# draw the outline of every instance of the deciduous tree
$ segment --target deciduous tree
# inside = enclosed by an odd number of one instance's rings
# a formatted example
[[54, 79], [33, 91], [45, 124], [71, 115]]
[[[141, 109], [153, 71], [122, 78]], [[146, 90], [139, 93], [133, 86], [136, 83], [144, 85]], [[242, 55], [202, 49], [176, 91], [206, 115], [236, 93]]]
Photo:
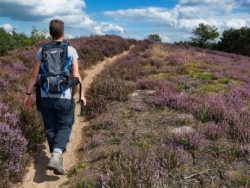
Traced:
[[159, 35], [157, 34], [150, 34], [148, 37], [149, 40], [152, 40], [157, 42], [161, 42], [161, 39]]
[[191, 43], [199, 47], [204, 47], [205, 44], [209, 43], [214, 42], [217, 37], [219, 36], [219, 32], [216, 31], [218, 30], [215, 26], [205, 25], [204, 23], [200, 23], [199, 26], [192, 30], [192, 32], [193, 36], [189, 38], [191, 39]]

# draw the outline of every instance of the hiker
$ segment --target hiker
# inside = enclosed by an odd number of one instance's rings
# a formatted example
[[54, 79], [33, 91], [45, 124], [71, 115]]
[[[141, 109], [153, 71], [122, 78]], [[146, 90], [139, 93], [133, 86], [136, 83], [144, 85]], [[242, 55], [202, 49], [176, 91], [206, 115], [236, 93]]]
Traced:
[[[62, 162], [62, 155], [66, 150], [66, 146], [69, 141], [69, 139], [74, 121], [75, 102], [73, 98], [73, 93], [74, 84], [70, 85], [64, 90], [61, 87], [66, 79], [58, 76], [54, 76], [51, 72], [52, 70], [56, 71], [60, 63], [57, 63], [63, 60], [68, 59], [69, 66], [66, 66], [69, 70], [71, 66], [72, 77], [71, 82], [76, 79], [81, 85], [81, 77], [79, 72], [77, 51], [71, 46], [69, 46], [63, 41], [64, 37], [64, 22], [58, 19], [54, 19], [50, 21], [49, 29], [52, 39], [52, 43], [46, 44], [40, 48], [37, 54], [35, 63], [28, 85], [24, 102], [24, 108], [28, 110], [31, 106], [31, 96], [33, 88], [36, 84], [37, 90], [37, 96], [36, 100], [38, 109], [41, 113], [49, 147], [52, 156], [47, 166], [47, 169], [54, 170], [54, 174], [61, 175], [65, 174]], [[86, 104], [86, 99], [84, 96], [82, 89], [80, 89], [80, 100], [85, 107]], [[48, 53], [52, 58], [50, 59], [62, 57], [59, 59], [53, 60], [54, 62], [53, 66], [49, 66], [51, 62], [48, 60]], [[70, 75], [68, 70], [61, 75]], [[63, 56], [64, 51], [67, 51], [67, 57]], [[47, 72], [47, 77], [41, 76], [46, 74]], [[56, 53], [60, 55], [52, 55]], [[57, 83], [59, 79], [60, 83]]]

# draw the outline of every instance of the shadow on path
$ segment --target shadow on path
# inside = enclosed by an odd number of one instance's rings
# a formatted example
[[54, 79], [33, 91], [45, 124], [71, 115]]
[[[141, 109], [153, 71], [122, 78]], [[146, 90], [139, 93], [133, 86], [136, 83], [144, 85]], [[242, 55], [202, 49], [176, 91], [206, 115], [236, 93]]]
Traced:
[[46, 152], [46, 147], [43, 143], [43, 145], [38, 146], [38, 150], [39, 152], [35, 160], [34, 165], [35, 172], [33, 181], [37, 183], [41, 183], [51, 181], [56, 181], [61, 178], [57, 177], [59, 176], [54, 175], [52, 171], [48, 171], [47, 172], [46, 167], [49, 161], [48, 155], [47, 157]]

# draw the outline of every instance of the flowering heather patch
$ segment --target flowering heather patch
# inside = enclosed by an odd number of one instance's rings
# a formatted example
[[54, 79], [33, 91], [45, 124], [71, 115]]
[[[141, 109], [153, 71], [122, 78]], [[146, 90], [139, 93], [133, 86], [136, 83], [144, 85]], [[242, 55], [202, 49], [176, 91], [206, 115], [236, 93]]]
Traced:
[[169, 64], [170, 65], [176, 65], [185, 63], [185, 57], [184, 59], [183, 55], [179, 54], [172, 54], [174, 55], [170, 55], [165, 58], [165, 59]]
[[190, 163], [191, 159], [190, 155], [186, 153], [182, 147], [177, 147], [173, 145], [163, 145], [155, 151], [151, 150], [143, 151], [138, 150], [140, 149], [134, 149], [127, 146], [127, 150], [124, 150], [116, 152], [110, 157], [105, 169], [106, 174], [102, 174], [100, 178], [101, 186], [106, 187], [163, 187], [168, 184], [169, 174], [170, 171], [175, 168], [180, 167], [184, 164]]
[[132, 81], [136, 81], [136, 79], [140, 77], [141, 69], [141, 65], [139, 60], [137, 56], [134, 54], [129, 53], [128, 55], [117, 60], [116, 61], [115, 63], [110, 66], [107, 66], [105, 70], [103, 72], [102, 76], [104, 75], [107, 77], [118, 78], [123, 80]]
[[8, 124], [8, 125], [12, 127], [16, 127], [17, 126], [18, 118], [17, 114], [12, 112], [10, 112], [9, 105], [4, 103], [0, 103], [0, 122], [4, 123], [4, 122]]
[[80, 61], [79, 60], [80, 67], [88, 68], [89, 67], [104, 59], [106, 57], [111, 57], [124, 51], [129, 49], [130, 46], [133, 42], [122, 38], [118, 36], [106, 35], [104, 36], [97, 36], [83, 37], [76, 39], [68, 39], [67, 41], [68, 43], [76, 48], [78, 52]]
[[3, 77], [1, 75], [0, 77], [0, 88], [2, 88], [6, 86], [7, 84], [7, 83]]
[[18, 58], [22, 63], [23, 61], [23, 63], [29, 70], [32, 66], [33, 67], [35, 61], [35, 57], [38, 50], [40, 48], [38, 47], [32, 46], [34, 47], [27, 47], [29, 48], [15, 50], [10, 57], [13, 58]]
[[[88, 105], [86, 108], [87, 114], [86, 114], [88, 118], [94, 117], [101, 112], [105, 112], [105, 104], [109, 101], [115, 100], [120, 101], [126, 101], [128, 98], [129, 94], [133, 92], [135, 90], [136, 86], [134, 82], [133, 82], [129, 80], [133, 79], [137, 77], [137, 75], [136, 71], [131, 68], [132, 66], [131, 62], [126, 63], [126, 65], [131, 64], [125, 69], [120, 67], [120, 66], [125, 67], [120, 61], [115, 63], [112, 67], [108, 66], [100, 75], [99, 74], [93, 82], [91, 88], [87, 91]], [[102, 102], [103, 103], [98, 103], [94, 100], [101, 100]]]
[[143, 52], [141, 56], [142, 58], [149, 59], [151, 56], [152, 58], [152, 52], [149, 50], [147, 50]]
[[135, 110], [136, 111], [143, 111], [145, 107], [142, 103], [138, 102], [133, 102], [132, 106], [131, 104], [131, 109]]
[[150, 62], [151, 66], [156, 66], [157, 68], [161, 68], [163, 65], [163, 60], [162, 59], [158, 59], [154, 58], [155, 59], [151, 59]]
[[[143, 79], [145, 77], [150, 77], [148, 76], [154, 77], [154, 75], [157, 75], [162, 73], [162, 70], [161, 70], [155, 66], [153, 66], [149, 65], [147, 61], [142, 62], [139, 64], [141, 64], [141, 68], [140, 68], [138, 73], [139, 73], [137, 78], [139, 79]], [[167, 75], [166, 73], [162, 75]], [[147, 63], [144, 63], [145, 62]]]
[[241, 97], [243, 94], [240, 89], [235, 88], [231, 90], [224, 94], [219, 94], [221, 93], [211, 95], [197, 94], [180, 93], [176, 92], [173, 88], [162, 87], [157, 91], [155, 99], [155, 103], [159, 105], [168, 106], [174, 109], [179, 110], [184, 110], [193, 114], [197, 118], [204, 122], [210, 121], [221, 122], [224, 120], [231, 122], [237, 121], [239, 116], [240, 116], [241, 110], [244, 106], [244, 103]]
[[224, 56], [212, 54], [211, 53], [207, 53], [205, 54], [204, 55], [199, 57], [199, 59], [207, 63], [212, 64], [221, 64], [230, 63], [234, 60], [228, 56]]
[[243, 83], [240, 88], [238, 88], [240, 95], [241, 96], [248, 100], [250, 100], [250, 85], [247, 83]]
[[[167, 145], [162, 145], [161, 148], [158, 149], [156, 156], [156, 161], [158, 161], [160, 165], [160, 167], [159, 169], [165, 168], [169, 170], [171, 170], [182, 165], [190, 163], [192, 160], [191, 156], [186, 152], [185, 153], [184, 147], [175, 145], [176, 144], [170, 143]], [[163, 146], [165, 147], [162, 147]]]
[[137, 43], [135, 46], [131, 51], [131, 53], [135, 54], [136, 55], [140, 55], [144, 52], [151, 48], [152, 44], [154, 44], [154, 42], [150, 40], [144, 40], [142, 41]]
[[107, 108], [107, 104], [108, 102], [105, 96], [101, 95], [98, 95], [98, 93], [95, 93], [87, 92], [88, 104], [85, 108], [85, 117], [88, 119], [92, 119], [105, 112]]
[[174, 144], [183, 146], [184, 148], [189, 149], [198, 149], [203, 146], [204, 139], [204, 135], [201, 132], [193, 130], [187, 127], [180, 127], [182, 128], [178, 128], [178, 130], [174, 130], [171, 139]]
[[27, 149], [27, 145], [28, 143], [17, 124], [18, 118], [15, 113], [10, 113], [8, 104], [0, 103], [0, 154], [1, 152], [0, 159], [0, 178], [1, 176], [0, 184], [9, 184], [11, 180], [13, 182], [20, 181], [24, 173], [27, 162], [27, 157], [25, 153]]
[[239, 152], [242, 153], [240, 154], [247, 157], [249, 161], [250, 151], [250, 144], [245, 144], [247, 145], [243, 145], [239, 148]]
[[[2, 86], [2, 96], [6, 95], [3, 97], [0, 96], [0, 101], [2, 99], [9, 102], [9, 100], [10, 102], [12, 97], [13, 97], [15, 101], [22, 93], [20, 93], [20, 91], [22, 92], [24, 88], [24, 81], [29, 75], [23, 73], [28, 69], [23, 63], [23, 62], [13, 57], [8, 56], [2, 57], [1, 56], [1, 60], [3, 64], [1, 73], [0, 74], [0, 86]], [[7, 92], [10, 95], [6, 96]], [[12, 94], [16, 96], [14, 97], [12, 95]]]
[[242, 122], [236, 122], [238, 123], [233, 126], [231, 131], [230, 132], [232, 137], [237, 141], [241, 142], [245, 144], [250, 143], [250, 130], [248, 125], [246, 125]]
[[26, 110], [22, 109], [19, 113], [18, 125], [22, 131], [23, 134], [28, 141], [29, 139], [28, 147], [27, 145], [27, 150], [30, 152], [36, 152], [37, 150], [37, 145], [44, 142], [45, 138], [44, 133], [43, 135], [44, 127], [41, 120], [37, 116], [37, 111]]
[[206, 136], [207, 137], [214, 140], [220, 138], [225, 132], [226, 129], [220, 124], [215, 123], [217, 122], [207, 122], [206, 125], [204, 133]]
[[120, 121], [110, 115], [103, 115], [99, 117], [98, 118], [96, 122], [92, 127], [92, 129], [96, 130], [100, 129], [107, 130], [117, 130], [118, 125], [122, 124], [121, 123]]
[[114, 100], [123, 101], [127, 99], [129, 94], [133, 92], [135, 88], [134, 82], [124, 81], [120, 79], [116, 79], [112, 78], [108, 79], [104, 79], [100, 76], [98, 80], [96, 78], [96, 82], [94, 83], [93, 81], [93, 83], [95, 86], [95, 90], [91, 90], [92, 94], [99, 95], [103, 95], [108, 100]]
[[17, 62], [13, 63], [12, 67], [13, 65], [13, 70], [20, 72], [28, 71], [27, 70], [28, 68], [21, 62]]
[[1, 181], [0, 179], [1, 184], [6, 183], [10, 183], [7, 181], [19, 181], [22, 177], [24, 174], [25, 168], [28, 162], [24, 152], [26, 151], [28, 142], [27, 141], [22, 134], [22, 133], [19, 128], [11, 128], [8, 124], [0, 122], [0, 132], [1, 136], [0, 143], [0, 151], [1, 155], [0, 160], [0, 164], [1, 168], [0, 172]]
[[185, 93], [179, 93], [174, 91], [178, 89], [176, 89], [170, 84], [159, 88], [157, 91], [155, 98], [155, 104], [164, 106], [168, 106], [172, 108], [177, 110], [184, 109], [188, 111], [192, 111], [190, 109], [195, 107], [197, 105], [194, 105], [195, 101], [193, 101], [189, 95]]
[[243, 88], [240, 88], [234, 85], [232, 85], [230, 90], [225, 93], [225, 99], [228, 106], [233, 107], [237, 109], [241, 109], [244, 105], [244, 102], [242, 97], [246, 97], [248, 96], [247, 94], [249, 91], [242, 87]]
[[82, 38], [77, 38], [67, 39], [66, 42], [70, 45], [74, 47], [77, 51], [80, 50], [88, 38], [86, 37], [80, 37]]
[[248, 74], [249, 76], [250, 71], [249, 70], [244, 68], [244, 64], [243, 66], [241, 65], [235, 65], [237, 66], [232, 66], [228, 68], [228, 77], [233, 79], [248, 83], [249, 83], [250, 80]]
[[[154, 172], [156, 168], [156, 161], [151, 157], [154, 157], [148, 153], [150, 152], [143, 153], [143, 155], [136, 151], [130, 150], [130, 154], [128, 155], [122, 152], [117, 152], [112, 155], [109, 160], [105, 168], [106, 173], [100, 176], [101, 187], [152, 187], [159, 183], [159, 179], [155, 178], [158, 176], [158, 171]], [[162, 173], [161, 176], [166, 177], [166, 173]]]
[[95, 46], [94, 42], [92, 45], [92, 43], [90, 44], [85, 45], [83, 49], [78, 50], [79, 52], [80, 59], [83, 59], [84, 57], [84, 68], [86, 67], [90, 67], [90, 66], [95, 64], [99, 61], [103, 60], [104, 57], [102, 53], [99, 48], [99, 46]]
[[88, 149], [93, 148], [103, 143], [103, 139], [101, 134], [95, 134], [86, 142], [88, 143], [84, 143], [83, 148], [82, 147], [83, 151], [86, 151]]
[[185, 91], [188, 93], [191, 93], [195, 91], [196, 87], [197, 87], [202, 84], [200, 80], [192, 79], [192, 78], [181, 75], [180, 76], [170, 77], [168, 80], [172, 83], [178, 86], [178, 89], [180, 92]]
[[227, 107], [224, 100], [225, 100], [223, 96], [219, 95], [210, 95], [212, 96], [208, 96], [204, 99], [204, 103], [200, 104], [200, 108], [199, 111], [195, 112], [197, 117], [202, 121], [204, 122], [211, 121], [219, 122], [223, 120], [224, 119], [224, 115], [227, 110]]
[[148, 90], [155, 89], [155, 90], [162, 86], [164, 83], [164, 81], [160, 79], [157, 79], [149, 77], [144, 77], [142, 78], [137, 80], [136, 84], [138, 85], [136, 86], [138, 90], [139, 89]]

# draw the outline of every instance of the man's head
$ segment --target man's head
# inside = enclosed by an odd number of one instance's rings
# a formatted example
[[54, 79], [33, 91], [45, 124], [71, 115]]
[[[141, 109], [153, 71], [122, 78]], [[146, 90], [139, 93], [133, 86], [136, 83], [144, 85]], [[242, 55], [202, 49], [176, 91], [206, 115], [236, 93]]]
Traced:
[[61, 38], [64, 34], [64, 22], [58, 19], [55, 19], [51, 20], [49, 27], [50, 33], [50, 34], [53, 40], [57, 40]]

